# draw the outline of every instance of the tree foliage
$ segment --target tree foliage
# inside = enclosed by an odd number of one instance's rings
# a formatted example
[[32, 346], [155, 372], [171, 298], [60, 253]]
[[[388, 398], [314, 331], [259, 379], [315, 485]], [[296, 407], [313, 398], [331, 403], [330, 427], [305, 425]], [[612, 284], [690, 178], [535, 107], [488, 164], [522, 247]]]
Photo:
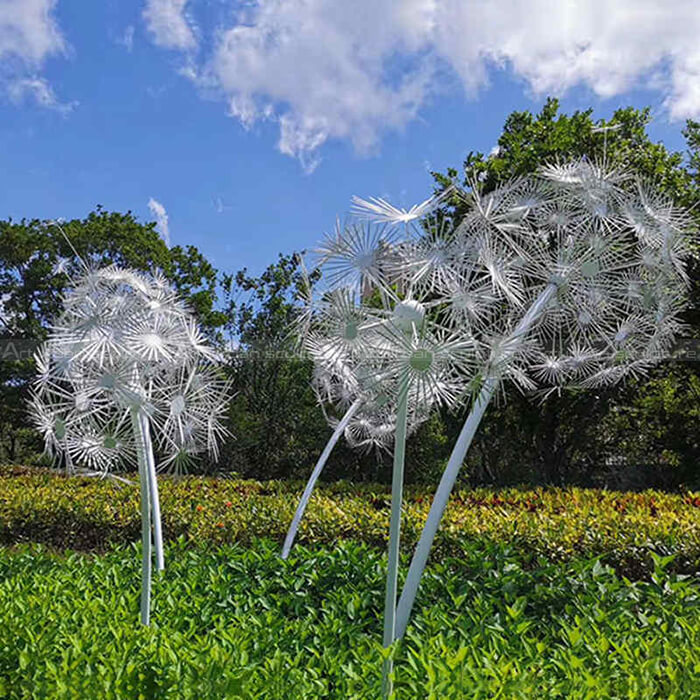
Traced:
[[[219, 469], [254, 477], [305, 477], [331, 433], [310, 387], [311, 364], [297, 354], [288, 330], [299, 312], [299, 294], [304, 282], [297, 255], [282, 255], [257, 277], [245, 269], [220, 275], [194, 246], [168, 248], [150, 223], [142, 224], [130, 213], [108, 212], [99, 207], [86, 217], [60, 224], [71, 244], [55, 224], [44, 220], [0, 221], [0, 317], [4, 336], [27, 341], [14, 349], [31, 351], [33, 342], [41, 340], [59, 309], [61, 294], [78, 264], [75, 252], [87, 263], [117, 263], [143, 270], [160, 269], [189, 302], [208, 336], [221, 347], [237, 393], [230, 407], [229, 426], [236, 437], [225, 444]], [[464, 472], [474, 483], [604, 483], [621, 486], [700, 484], [700, 363], [700, 265], [695, 257], [689, 265], [692, 306], [686, 315], [690, 348], [695, 360], [664, 362], [645, 379], [611, 391], [577, 391], [551, 397], [541, 404], [510, 389], [483, 421]], [[648, 138], [649, 109], [623, 108], [607, 119], [595, 119], [592, 110], [561, 114], [557, 100], [548, 99], [539, 113], [514, 112], [507, 118], [495, 153], [468, 152], [460, 172], [455, 168], [433, 173], [438, 191], [455, 182], [487, 192], [512, 177], [533, 172], [541, 163], [579, 158], [599, 159], [633, 168], [692, 211], [700, 227], [700, 122], [688, 121], [683, 131], [688, 152], [675, 153]], [[41, 448], [26, 425], [24, 398], [33, 370], [31, 360], [0, 352], [0, 461], [34, 460]], [[463, 415], [435, 415], [408, 442], [407, 479], [433, 482], [438, 479], [463, 420]], [[327, 468], [327, 478], [386, 479], [391, 471], [389, 461], [380, 455], [356, 453], [339, 443]], [[452, 207], [465, 206], [455, 198]]]
[[231, 408], [231, 428], [235, 438], [224, 448], [222, 465], [246, 476], [270, 477], [305, 472], [318, 449], [322, 447], [327, 428], [311, 387], [311, 364], [297, 352], [290, 330], [299, 310], [297, 298], [304, 285], [304, 277], [297, 255], [280, 255], [277, 262], [268, 266], [259, 277], [251, 276], [245, 268], [234, 274], [224, 274], [222, 278], [223, 297], [229, 337], [229, 370], [236, 392]]

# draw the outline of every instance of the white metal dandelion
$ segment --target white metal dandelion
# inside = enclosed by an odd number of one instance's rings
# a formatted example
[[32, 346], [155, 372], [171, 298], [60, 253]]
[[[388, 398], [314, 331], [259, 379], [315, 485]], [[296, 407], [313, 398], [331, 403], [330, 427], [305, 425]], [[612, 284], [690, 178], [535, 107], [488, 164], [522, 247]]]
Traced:
[[[315, 363], [317, 393], [346, 409], [314, 470], [303, 494], [283, 546], [283, 558], [288, 555], [315, 483], [333, 447], [341, 435], [345, 434], [349, 444], [360, 447], [393, 445], [392, 501], [389, 540], [389, 561], [386, 592], [384, 642], [388, 647], [394, 640], [405, 449], [407, 435], [438, 405], [455, 405], [468, 389], [470, 379], [479, 363], [478, 349], [469, 337], [446, 324], [442, 310], [430, 297], [433, 288], [424, 281], [434, 268], [446, 269], [443, 259], [421, 259], [422, 249], [418, 244], [396, 244], [395, 234], [387, 235], [386, 225], [376, 231], [363, 224], [363, 246], [354, 245], [359, 240], [356, 225], [351, 223], [345, 230], [336, 229], [335, 236], [321, 248], [321, 269], [330, 271], [326, 277], [329, 287], [317, 303], [315, 311], [305, 317], [303, 345]], [[435, 276], [441, 280], [445, 277], [436, 271]], [[385, 681], [389, 675], [388, 666], [385, 670]]]
[[[462, 228], [464, 248], [479, 251], [475, 241], [499, 246], [501, 261], [512, 261], [512, 279], [504, 281], [512, 290], [502, 290], [509, 303], [498, 313], [469, 329], [490, 348], [489, 360], [481, 371], [481, 386], [446, 467], [413, 558], [397, 609], [397, 638], [403, 637], [433, 540], [458, 473], [483, 414], [503, 379], [516, 380], [524, 389], [537, 389], [545, 394], [569, 386], [591, 387], [619, 382], [626, 377], [641, 374], [667, 354], [682, 325], [679, 318], [685, 295], [683, 263], [691, 233], [689, 218], [651, 188], [628, 173], [585, 161], [542, 169], [540, 176], [508, 184], [492, 195], [493, 200], [507, 203], [483, 226]], [[648, 229], [640, 236], [640, 217], [632, 214], [643, 210]], [[504, 287], [491, 270], [496, 287]], [[485, 220], [483, 207], [476, 215]]]
[[351, 209], [355, 216], [375, 222], [380, 222], [389, 224], [408, 223], [423, 218], [437, 209], [452, 193], [451, 188], [447, 188], [440, 193], [431, 197], [416, 205], [411, 206], [408, 210], [403, 208], [397, 208], [382, 198], [371, 197], [367, 200], [353, 195]]
[[[504, 380], [514, 382], [523, 390], [545, 394], [570, 386], [590, 387], [611, 384], [642, 373], [666, 354], [682, 326], [678, 316], [684, 307], [685, 263], [691, 231], [690, 218], [667, 198], [629, 172], [584, 160], [544, 167], [536, 176], [516, 179], [483, 196], [478, 189], [463, 198], [469, 205], [460, 220], [432, 214], [444, 199], [430, 200], [410, 210], [398, 210], [383, 200], [355, 200], [355, 210], [365, 221], [361, 238], [352, 226], [346, 232], [337, 227], [332, 245], [324, 244], [321, 263], [334, 294], [353, 299], [352, 311], [334, 309], [334, 332], [322, 328], [309, 347], [314, 362], [356, 399], [337, 427], [362, 433], [360, 390], [390, 395], [394, 414], [394, 463], [384, 642], [386, 646], [404, 634], [430, 549], [456, 478], [485, 410]], [[441, 480], [395, 611], [395, 595], [406, 414], [409, 401], [427, 411], [435, 404], [464, 402], [472, 393], [472, 406]], [[317, 310], [316, 318], [323, 320], [329, 295]], [[400, 223], [405, 237], [396, 234]]]
[[163, 544], [155, 456], [162, 456], [159, 468], [182, 473], [191, 459], [205, 451], [217, 457], [217, 442], [226, 433], [221, 421], [227, 404], [228, 384], [220, 378], [215, 366], [215, 355], [198, 328], [190, 312], [165, 279], [111, 266], [86, 272], [64, 296], [64, 309], [36, 357], [37, 373], [31, 404], [32, 419], [43, 435], [48, 454], [64, 457], [69, 471], [107, 476], [116, 469], [132, 467], [136, 457], [140, 479], [143, 553], [141, 609], [141, 623], [149, 625], [152, 545], [154, 549], [157, 571], [164, 568]]
[[[328, 422], [334, 429], [309, 478], [287, 533], [282, 551], [282, 558], [288, 558], [313, 490], [338, 440], [344, 435], [350, 446], [363, 450], [375, 448], [387, 450], [393, 439], [398, 397], [384, 386], [393, 369], [387, 365], [387, 351], [386, 322], [384, 311], [361, 303], [357, 290], [350, 287], [340, 287], [328, 291], [316, 305], [310, 322], [304, 322], [301, 340], [302, 346], [314, 362], [313, 386], [321, 407], [328, 404], [342, 416], [339, 420], [327, 415]], [[417, 391], [408, 396], [407, 413], [407, 433], [412, 433], [426, 418], [425, 411], [420, 410]], [[412, 308], [410, 304], [404, 305], [404, 311]]]

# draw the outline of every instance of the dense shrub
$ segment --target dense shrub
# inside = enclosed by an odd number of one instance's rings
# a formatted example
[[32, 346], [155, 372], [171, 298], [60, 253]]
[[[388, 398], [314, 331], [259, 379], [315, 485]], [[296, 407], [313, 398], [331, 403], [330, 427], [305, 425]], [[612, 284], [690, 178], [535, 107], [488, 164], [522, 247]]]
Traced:
[[[325, 547], [300, 548], [288, 563], [279, 559], [276, 544], [262, 541], [249, 548], [228, 545], [208, 550], [169, 545], [166, 574], [155, 578], [153, 627], [137, 625], [139, 561], [134, 547], [120, 548], [103, 556], [53, 555], [36, 546], [0, 551], [0, 696], [10, 698], [222, 698], [374, 700], [380, 696], [381, 614], [384, 568], [381, 554], [366, 545], [345, 543], [329, 552]], [[429, 569], [405, 641], [396, 647], [396, 698], [587, 698], [683, 699], [696, 697], [700, 681], [700, 609], [697, 586], [663, 571], [665, 562], [659, 558], [652, 581], [629, 583], [598, 562], [579, 561], [526, 568], [511, 548], [489, 544]]]
[[[672, 494], [658, 492], [624, 493], [590, 489], [566, 488], [513, 489], [479, 489], [458, 491], [453, 495], [435, 544], [436, 557], [465, 555], [477, 544], [489, 542], [516, 545], [520, 551], [556, 561], [578, 556], [605, 555], [605, 560], [630, 576], [639, 576], [652, 570], [651, 552], [674, 556], [674, 570], [692, 572], [700, 570], [700, 493]], [[138, 487], [86, 478], [67, 478], [49, 470], [0, 467], [0, 543], [38, 542], [61, 548], [96, 549], [137, 540], [140, 532]], [[189, 542], [246, 543], [263, 536], [281, 543], [304, 483], [277, 481], [263, 482], [195, 477], [161, 479], [162, 512], [165, 537], [172, 539], [182, 537]], [[300, 530], [300, 543], [329, 545], [341, 540], [357, 540], [383, 549], [388, 531], [390, 492], [383, 486], [340, 482], [319, 488], [311, 502]], [[406, 552], [414, 546], [431, 503], [433, 490], [414, 486], [407, 490], [402, 543]]]
[[[605, 416], [601, 428], [608, 441], [607, 453], [616, 456], [606, 477], [608, 483], [624, 487], [634, 487], [651, 483], [661, 486], [671, 486], [682, 482], [700, 487], [700, 366], [696, 361], [685, 365], [671, 364], [655, 368], [650, 377], [624, 387], [617, 400]], [[695, 344], [696, 360], [699, 359], [700, 339]]]

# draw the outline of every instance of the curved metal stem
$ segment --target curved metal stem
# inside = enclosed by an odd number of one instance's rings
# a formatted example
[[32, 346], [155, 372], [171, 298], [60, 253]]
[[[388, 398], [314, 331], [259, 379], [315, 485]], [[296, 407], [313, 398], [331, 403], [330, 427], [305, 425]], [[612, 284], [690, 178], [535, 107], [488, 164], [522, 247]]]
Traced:
[[481, 419], [498, 385], [498, 380], [493, 377], [488, 377], [460, 433], [438, 487], [423, 531], [417, 545], [397, 607], [396, 637], [401, 638], [405, 632], [424, 568], [425, 568], [432, 544], [457, 476]]
[[139, 411], [139, 418], [145, 450], [152, 518], [154, 547], [155, 547], [156, 567], [157, 571], [164, 571], [164, 558], [162, 526], [158, 484], [150, 430], [150, 421], [147, 415], [143, 411]]
[[[391, 513], [388, 552], [388, 563], [385, 598], [383, 644], [385, 648], [390, 647], [395, 638], [396, 610], [396, 602], [398, 583], [398, 573], [400, 549], [400, 534], [403, 492], [406, 435], [407, 431], [407, 413], [409, 380], [407, 375], [401, 379], [397, 407], [395, 441], [392, 482]], [[393, 685], [391, 676], [393, 668], [392, 658], [388, 656], [383, 665], [383, 694], [385, 698], [391, 695]]]
[[140, 496], [142, 527], [142, 587], [140, 607], [141, 613], [141, 624], [150, 625], [151, 568], [152, 564], [151, 513], [151, 503], [146, 452], [138, 410], [134, 409], [131, 413], [132, 427], [135, 437], [140, 479]]
[[349, 408], [339, 423], [325, 447], [310, 476], [295, 513], [285, 539], [281, 555], [283, 559], [287, 559], [289, 555], [301, 521], [316, 483], [335, 445], [343, 433], [349, 422], [363, 403], [362, 399], [357, 399]]

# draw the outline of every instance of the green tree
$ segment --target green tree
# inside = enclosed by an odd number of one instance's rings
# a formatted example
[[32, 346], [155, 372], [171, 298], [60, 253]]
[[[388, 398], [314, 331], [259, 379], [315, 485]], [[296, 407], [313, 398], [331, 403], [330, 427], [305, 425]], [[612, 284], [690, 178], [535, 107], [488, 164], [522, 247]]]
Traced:
[[99, 207], [84, 219], [76, 219], [58, 224], [44, 220], [0, 221], [0, 316], [4, 341], [0, 355], [0, 459], [11, 461], [31, 457], [40, 447], [33, 432], [26, 427], [25, 399], [34, 370], [31, 354], [33, 349], [45, 336], [47, 327], [60, 310], [62, 293], [70, 282], [70, 275], [79, 272], [83, 264], [117, 264], [147, 271], [160, 270], [170, 280], [191, 306], [207, 334], [214, 340], [220, 339], [226, 317], [216, 306], [217, 272], [195, 247], [167, 247], [156, 231], [154, 223], [141, 224], [131, 213], [108, 212]]
[[668, 363], [655, 368], [643, 381], [634, 381], [622, 387], [603, 419], [600, 432], [614, 442], [616, 453], [623, 456], [622, 460], [612, 461], [605, 475], [607, 483], [616, 486], [643, 487], [650, 483], [663, 487], [672, 487], [680, 483], [696, 488], [700, 485], [700, 373], [696, 368], [700, 355], [696, 355], [694, 364]]
[[327, 436], [328, 428], [311, 389], [312, 364], [297, 351], [291, 330], [300, 310], [298, 299], [304, 288], [305, 278], [297, 255], [282, 255], [258, 277], [251, 276], [245, 268], [234, 274], [223, 274], [222, 285], [230, 344], [229, 369], [236, 392], [231, 408], [231, 427], [234, 437], [225, 447], [221, 462], [224, 468], [230, 468], [245, 476], [264, 478], [305, 474]]

